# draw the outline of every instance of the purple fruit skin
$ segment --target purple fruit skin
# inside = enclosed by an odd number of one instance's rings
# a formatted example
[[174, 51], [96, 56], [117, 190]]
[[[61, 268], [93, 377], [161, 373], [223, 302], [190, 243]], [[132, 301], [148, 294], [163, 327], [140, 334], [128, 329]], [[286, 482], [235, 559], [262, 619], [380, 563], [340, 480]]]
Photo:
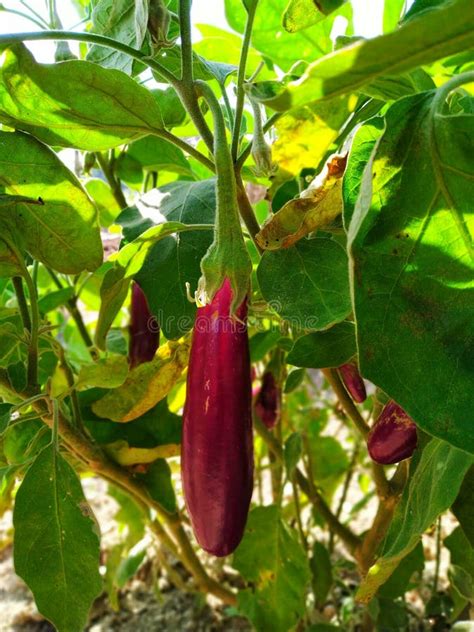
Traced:
[[340, 366], [338, 369], [346, 388], [354, 401], [360, 403], [364, 402], [367, 397], [365, 385], [357, 366], [353, 361]]
[[152, 361], [159, 346], [159, 328], [156, 320], [150, 312], [146, 296], [138, 284], [134, 282], [132, 288], [129, 334], [129, 364], [131, 369], [142, 363]]
[[185, 501], [197, 541], [204, 550], [218, 557], [226, 556], [236, 549], [243, 535], [253, 489], [253, 447], [251, 406], [252, 400], [250, 362], [246, 321], [247, 313], [246, 301], [237, 309], [238, 320], [229, 317], [232, 294], [230, 283], [227, 278], [210, 305], [198, 309], [193, 336], [187, 380], [187, 392], [183, 420], [181, 467]]
[[262, 384], [255, 401], [255, 412], [268, 429], [272, 429], [276, 424], [280, 414], [281, 396], [281, 392], [271, 371], [268, 371], [264, 373], [262, 380]]
[[411, 457], [417, 445], [417, 432], [416, 425], [403, 409], [393, 401], [389, 401], [384, 408], [375, 424], [368, 435], [367, 443], [369, 453], [372, 459], [378, 463], [386, 465], [397, 463], [407, 458]]

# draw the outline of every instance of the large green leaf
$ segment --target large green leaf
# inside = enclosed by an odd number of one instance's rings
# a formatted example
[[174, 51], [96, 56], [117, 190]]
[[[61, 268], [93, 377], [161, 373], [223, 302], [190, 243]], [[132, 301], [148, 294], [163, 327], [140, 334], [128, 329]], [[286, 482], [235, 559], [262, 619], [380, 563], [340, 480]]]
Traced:
[[51, 621], [59, 632], [82, 632], [86, 623], [89, 609], [94, 599], [100, 593], [102, 586], [99, 570], [99, 537], [98, 526], [83, 493], [79, 479], [73, 469], [59, 454], [54, 445], [50, 444], [38, 456], [28, 471], [17, 493], [14, 512], [15, 541], [14, 546], [14, 560], [16, 573], [26, 582], [32, 591], [38, 608], [43, 615]]
[[365, 171], [361, 192], [349, 228], [354, 304], [356, 317], [360, 366], [363, 374], [384, 390], [406, 410], [420, 427], [464, 450], [474, 452], [474, 427], [471, 422], [474, 381], [474, 251], [472, 245], [474, 222], [471, 205], [474, 194], [474, 154], [468, 139], [474, 136], [474, 115], [440, 115], [435, 112], [435, 93], [431, 92], [400, 100], [391, 107], [386, 118], [386, 129]]
[[149, 91], [120, 71], [105, 69], [91, 62], [74, 60], [52, 65], [38, 64], [30, 53], [21, 43], [4, 51], [0, 59], [0, 122], [21, 130], [29, 132], [46, 143], [92, 151], [108, 149], [162, 129], [163, 125], [158, 102]]
[[452, 506], [452, 511], [458, 520], [465, 535], [474, 549], [474, 467], [471, 468], [466, 475], [458, 495]]
[[300, 329], [321, 330], [343, 320], [351, 311], [349, 292], [349, 282], [347, 268], [347, 257], [343, 249], [336, 241], [326, 238], [302, 239], [291, 248], [265, 252], [257, 270], [258, 281], [264, 298], [278, 314]]
[[436, 520], [437, 516], [450, 507], [456, 497], [466, 472], [474, 460], [472, 456], [453, 447], [444, 441], [433, 439], [424, 448], [415, 471], [404, 491], [402, 498], [397, 508], [386, 538], [383, 555], [372, 567], [360, 586], [357, 597], [360, 601], [367, 602], [373, 597], [378, 589], [390, 576], [403, 558], [416, 546], [425, 530]]
[[0, 207], [0, 218], [18, 237], [33, 257], [61, 272], [74, 273], [96, 269], [102, 261], [102, 247], [95, 208], [77, 179], [65, 166], [53, 151], [29, 135], [22, 133], [0, 132], [0, 185], [7, 193], [20, 194], [34, 198], [42, 197], [43, 205], [20, 203], [7, 207]]
[[444, 5], [427, 12], [412, 20], [394, 32], [366, 41], [360, 41], [319, 59], [310, 65], [301, 79], [282, 86], [276, 82], [264, 82], [251, 87], [251, 94], [273, 109], [283, 111], [317, 101], [351, 93], [383, 74], [397, 74], [459, 52], [467, 50], [474, 46], [474, 13], [472, 9], [472, 0], [454, 0]]
[[[322, 55], [329, 53], [332, 49], [332, 41], [330, 37], [334, 21], [334, 15], [328, 17], [320, 23], [301, 32], [291, 33], [286, 32], [282, 24], [282, 17], [288, 3], [287, 0], [261, 0], [259, 1], [252, 31], [252, 46], [276, 63], [281, 68], [286, 72], [296, 61], [303, 60], [309, 62]], [[241, 0], [225, 0], [225, 6], [227, 21], [233, 29], [241, 33], [244, 31], [247, 14], [242, 5]], [[351, 8], [348, 3], [339, 13], [349, 19], [351, 18]]]
[[[191, 291], [195, 290], [201, 274], [200, 262], [212, 241], [212, 231], [195, 231], [166, 238], [152, 248], [141, 270], [136, 277], [147, 297], [151, 311], [157, 318], [164, 335], [170, 339], [178, 338], [192, 328], [196, 309], [196, 305], [190, 302], [186, 294], [186, 283], [190, 283]], [[137, 205], [142, 214], [157, 218], [161, 214], [169, 221], [179, 221], [186, 224], [213, 223], [215, 212], [215, 180], [204, 180], [197, 182], [175, 182], [145, 196]], [[128, 233], [124, 230], [125, 238]]]
[[310, 573], [306, 556], [295, 533], [291, 532], [281, 519], [279, 507], [273, 506], [255, 508], [250, 512], [243, 540], [234, 554], [233, 565], [254, 587], [238, 592], [238, 609], [250, 619], [258, 632], [286, 632], [294, 626], [305, 611], [305, 600], [306, 586], [310, 578]]

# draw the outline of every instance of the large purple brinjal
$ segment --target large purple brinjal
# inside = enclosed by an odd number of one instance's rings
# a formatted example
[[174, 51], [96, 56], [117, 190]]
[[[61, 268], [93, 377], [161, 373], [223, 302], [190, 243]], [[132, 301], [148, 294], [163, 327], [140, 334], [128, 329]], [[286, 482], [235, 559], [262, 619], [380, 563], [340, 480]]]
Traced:
[[417, 445], [417, 431], [415, 423], [399, 405], [393, 401], [389, 401], [385, 406], [375, 424], [369, 433], [367, 441], [368, 450], [372, 459], [378, 463], [386, 465], [397, 463], [407, 458], [411, 457]]
[[337, 367], [345, 386], [352, 398], [357, 403], [363, 403], [367, 397], [365, 385], [363, 380], [360, 374], [356, 362], [350, 362]]
[[253, 453], [250, 362], [246, 321], [247, 315], [246, 299], [236, 310], [236, 317], [230, 317], [232, 294], [230, 282], [226, 279], [210, 304], [199, 308], [196, 317], [188, 371], [186, 401], [184, 410], [181, 464], [185, 500], [195, 535], [201, 547], [208, 552], [219, 557], [230, 554], [238, 545], [243, 535], [253, 489]]
[[140, 286], [134, 282], [132, 288], [129, 333], [129, 363], [131, 368], [152, 360], [159, 346], [159, 327], [157, 322], [150, 311], [146, 297]]
[[263, 376], [262, 383], [255, 400], [255, 412], [268, 429], [272, 429], [276, 424], [280, 415], [281, 399], [281, 390], [275, 379], [275, 377], [272, 371], [266, 371]]

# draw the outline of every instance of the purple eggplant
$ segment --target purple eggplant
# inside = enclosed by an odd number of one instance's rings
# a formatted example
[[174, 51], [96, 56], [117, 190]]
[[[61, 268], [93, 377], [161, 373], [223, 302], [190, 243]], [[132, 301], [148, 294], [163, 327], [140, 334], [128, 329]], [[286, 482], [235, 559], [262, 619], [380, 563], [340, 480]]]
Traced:
[[417, 444], [417, 431], [415, 423], [399, 405], [392, 400], [386, 404], [370, 432], [367, 439], [368, 450], [371, 457], [375, 462], [386, 465], [397, 463], [412, 456]]
[[261, 386], [256, 397], [254, 408], [258, 416], [268, 429], [272, 429], [276, 424], [280, 415], [281, 401], [281, 390], [275, 379], [273, 372], [267, 370], [263, 376]]
[[349, 362], [338, 367], [338, 370], [345, 386], [352, 398], [356, 403], [360, 403], [364, 402], [367, 396], [364, 382], [359, 372], [357, 364], [354, 362]]
[[235, 318], [230, 316], [232, 293], [230, 282], [226, 279], [209, 304], [197, 310], [188, 371], [186, 402], [184, 408], [181, 465], [185, 501], [197, 541], [204, 550], [218, 557], [226, 556], [235, 550], [243, 535], [253, 489], [253, 446], [251, 404], [251, 377], [247, 325], [247, 300], [238, 307]]
[[140, 364], [151, 361], [154, 357], [159, 345], [159, 327], [156, 320], [150, 311], [146, 297], [140, 286], [134, 282], [132, 288], [129, 333], [129, 362], [130, 368], [134, 368]]

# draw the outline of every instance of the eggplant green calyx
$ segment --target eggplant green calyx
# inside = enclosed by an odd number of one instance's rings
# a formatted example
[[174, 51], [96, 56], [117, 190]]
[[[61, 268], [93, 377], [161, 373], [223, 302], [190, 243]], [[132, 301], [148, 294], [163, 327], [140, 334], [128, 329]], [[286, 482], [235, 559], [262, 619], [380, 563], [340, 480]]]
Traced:
[[201, 262], [202, 275], [198, 283], [197, 300], [202, 304], [210, 303], [227, 278], [230, 282], [232, 293], [231, 315], [235, 315], [236, 311], [249, 293], [252, 264], [245, 243], [240, 222], [237, 198], [237, 190], [232, 160], [226, 137], [225, 123], [220, 106], [211, 88], [204, 81], [195, 81], [197, 95], [204, 97], [211, 111], [214, 121], [214, 155], [217, 179], [216, 184], [216, 222], [213, 242]]

